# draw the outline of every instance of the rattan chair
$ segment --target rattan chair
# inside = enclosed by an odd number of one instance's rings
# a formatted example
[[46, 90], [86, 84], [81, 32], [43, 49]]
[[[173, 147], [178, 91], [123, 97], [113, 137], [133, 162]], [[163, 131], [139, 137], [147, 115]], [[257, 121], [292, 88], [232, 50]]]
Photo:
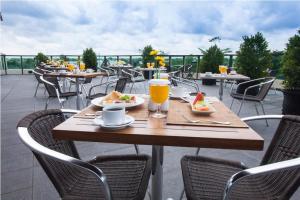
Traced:
[[[100, 97], [106, 96], [108, 92], [108, 88], [112, 85], [115, 84], [115, 89], [113, 90], [123, 93], [126, 87], [127, 79], [126, 77], [121, 77], [116, 81], [112, 81], [105, 83], [100, 84], [92, 86], [89, 91], [87, 98], [87, 100], [92, 100], [93, 99]], [[103, 87], [101, 86], [106, 86], [105, 92], [103, 93], [98, 93], [92, 94], [92, 90], [93, 90], [97, 87]], [[88, 101], [87, 101], [87, 105], [88, 105]]]
[[242, 120], [246, 121], [262, 119], [282, 119], [268, 149], [263, 158], [259, 167], [247, 168], [244, 164], [237, 162], [200, 156], [184, 156], [181, 161], [182, 172], [187, 199], [192, 200], [198, 199], [251, 200], [264, 200], [268, 199], [277, 200], [285, 200], [290, 198], [300, 185], [300, 116], [293, 116], [264, 115], [260, 116], [245, 118]]
[[144, 200], [151, 171], [151, 158], [146, 155], [127, 155], [105, 156], [100, 156], [88, 161], [81, 161], [73, 141], [57, 140], [52, 137], [51, 130], [65, 120], [64, 113], [60, 110], [46, 110], [33, 113], [27, 116], [20, 121], [17, 126], [19, 135], [24, 144], [29, 147], [39, 162], [58, 192], [62, 200], [86, 199], [91, 200], [95, 199], [118, 200]]
[[127, 77], [128, 78], [128, 82], [131, 83], [130, 91], [129, 92], [131, 93], [133, 88], [136, 83], [143, 83], [144, 92], [148, 92], [147, 91], [145, 84], [146, 80], [142, 72], [137, 71], [132, 69], [126, 69], [128, 70], [123, 69], [122, 68], [121, 73], [123, 77]]
[[[232, 97], [232, 101], [230, 107], [231, 109], [235, 99], [239, 100], [241, 101], [240, 106], [237, 113], [239, 115], [243, 105], [245, 101], [247, 101], [254, 102], [255, 108], [257, 115], [259, 115], [259, 112], [256, 103], [258, 103], [261, 105], [262, 111], [264, 115], [266, 114], [264, 109], [263, 102], [269, 91], [275, 79], [267, 77], [268, 78], [253, 79], [255, 80], [246, 81], [239, 84], [238, 84], [236, 89], [231, 88], [230, 96]], [[239, 87], [243, 87], [244, 84], [249, 84], [250, 82], [254, 82], [258, 84], [250, 86], [246, 88], [243, 94], [238, 93]], [[255, 88], [259, 88], [259, 91], [257, 95], [256, 96], [248, 95], [247, 92], [252, 89], [254, 89]], [[266, 123], [268, 127], [268, 123], [266, 119]], [[259, 83], [256, 82], [261, 82]]]
[[36, 90], [35, 88], [34, 98], [37, 94], [37, 92], [40, 85], [41, 83], [43, 86], [43, 81], [39, 78], [44, 74], [46, 73], [42, 70], [38, 68], [36, 68], [32, 71], [37, 81]]
[[[48, 107], [48, 106], [50, 99], [58, 99], [61, 108], [65, 107], [64, 106], [64, 102], [70, 97], [76, 96], [78, 94], [75, 92], [62, 92], [58, 81], [56, 77], [42, 76], [40, 78], [42, 82], [43, 82], [48, 93], [48, 97], [45, 106], [45, 111]], [[83, 104], [83, 100], [81, 97], [82, 102]]]

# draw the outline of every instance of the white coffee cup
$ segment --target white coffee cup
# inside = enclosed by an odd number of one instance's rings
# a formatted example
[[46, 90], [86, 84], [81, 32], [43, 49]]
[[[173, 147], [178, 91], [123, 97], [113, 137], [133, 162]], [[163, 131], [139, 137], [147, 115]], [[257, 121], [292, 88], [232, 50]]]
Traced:
[[180, 86], [175, 86], [177, 87], [172, 87], [171, 91], [172, 95], [172, 96], [177, 97], [184, 97], [186, 93], [186, 89], [185, 88]]
[[208, 76], [212, 76], [212, 72], [205, 72], [205, 75]]
[[93, 73], [94, 71], [94, 70], [89, 68], [85, 71], [88, 73]]
[[105, 126], [106, 125], [119, 125], [124, 123], [125, 119], [125, 107], [113, 105], [111, 106], [105, 106], [103, 109], [102, 114], [102, 118]]

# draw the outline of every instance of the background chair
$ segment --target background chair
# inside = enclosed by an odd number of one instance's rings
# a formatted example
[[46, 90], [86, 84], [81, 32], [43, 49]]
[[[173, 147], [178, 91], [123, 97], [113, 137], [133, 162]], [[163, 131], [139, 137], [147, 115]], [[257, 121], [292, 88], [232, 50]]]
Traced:
[[[60, 104], [60, 107], [63, 108], [65, 100], [66, 100], [70, 97], [74, 96], [78, 96], [76, 92], [62, 92], [58, 81], [56, 77], [51, 77], [41, 76], [40, 78], [42, 82], [43, 82], [48, 93], [48, 97], [45, 106], [45, 110], [47, 109], [50, 99], [52, 99], [57, 98]], [[83, 104], [83, 99], [81, 99], [82, 101]]]
[[[241, 110], [244, 103], [244, 101], [250, 101], [254, 102], [255, 108], [258, 116], [259, 114], [258, 109], [256, 103], [258, 103], [261, 105], [262, 111], [264, 115], [266, 114], [264, 109], [263, 102], [271, 87], [275, 79], [273, 78], [260, 78], [262, 79], [257, 79], [240, 83], [241, 84], [238, 84], [236, 89], [231, 88], [230, 96], [232, 97], [232, 101], [230, 107], [231, 109], [235, 99], [239, 100], [241, 101], [239, 109], [237, 114], [239, 115]], [[261, 81], [260, 83], [250, 86], [246, 88], [243, 94], [238, 93], [239, 87], [243, 87], [244, 84], [248, 84], [252, 82], [250, 81], [256, 81], [254, 82]], [[259, 88], [259, 90], [258, 94], [254, 96], [252, 95], [248, 95], [247, 92], [254, 88]], [[268, 125], [267, 120], [266, 123]]]
[[34, 95], [35, 97], [36, 95], [40, 84], [43, 84], [43, 82], [40, 78], [45, 72], [42, 70], [38, 68], [36, 68], [32, 71], [37, 81], [37, 83]]
[[147, 90], [145, 84], [146, 80], [142, 72], [137, 71], [132, 69], [128, 69], [126, 70], [122, 69], [121, 72], [123, 77], [127, 77], [128, 78], [128, 82], [132, 84], [131, 85], [129, 93], [131, 93], [133, 88], [136, 83], [143, 83], [143, 85], [145, 93], [147, 92]]
[[39, 162], [53, 184], [62, 199], [105, 199], [109, 200], [114, 199], [135, 199], [140, 200], [144, 199], [151, 171], [151, 158], [146, 155], [134, 156], [136, 155], [123, 155], [95, 157], [92, 161], [81, 161], [73, 141], [57, 140], [53, 139], [51, 131], [54, 127], [66, 120], [64, 114], [61, 110], [47, 110], [33, 113], [27, 116], [20, 121], [17, 126], [19, 135], [24, 144], [29, 147]]
[[187, 199], [241, 199], [245, 200], [250, 199], [262, 200], [269, 199], [289, 199], [297, 189], [300, 184], [300, 116], [287, 116], [268, 115], [245, 118], [241, 120], [248, 121], [262, 119], [281, 119], [280, 123], [274, 136], [263, 158], [259, 167], [248, 168], [242, 163], [220, 159], [211, 158], [200, 156], [183, 156], [181, 163], [185, 190]]
[[[127, 79], [126, 77], [120, 77], [117, 81], [113, 81], [106, 83], [104, 83], [92, 86], [89, 91], [87, 98], [87, 106], [89, 102], [88, 103], [88, 99], [89, 101], [96, 98], [106, 96], [108, 92], [108, 88], [111, 87], [109, 86], [115, 84], [115, 89], [113, 90], [123, 93], [126, 87]], [[106, 87], [105, 92], [103, 93], [99, 92], [99, 93], [92, 94], [92, 90], [93, 90], [97, 87], [101, 87], [105, 85]]]

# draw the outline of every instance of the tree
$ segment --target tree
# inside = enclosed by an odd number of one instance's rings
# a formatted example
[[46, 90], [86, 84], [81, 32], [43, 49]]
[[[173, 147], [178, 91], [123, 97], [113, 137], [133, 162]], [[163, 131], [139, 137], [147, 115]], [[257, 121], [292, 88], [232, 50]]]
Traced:
[[92, 48], [88, 48], [83, 51], [83, 61], [85, 64], [86, 68], [90, 68], [94, 70], [95, 71], [97, 71], [97, 58], [96, 54], [93, 50]]
[[200, 72], [208, 72], [217, 73], [218, 71], [218, 66], [223, 64], [224, 58], [224, 54], [222, 50], [215, 44], [216, 45], [211, 46], [208, 50], [204, 50], [200, 49], [201, 53], [202, 51], [203, 56], [200, 63]]
[[266, 70], [267, 68], [271, 69], [272, 65], [272, 56], [270, 52], [270, 50], [268, 50], [268, 43], [260, 32], [258, 32], [253, 36], [243, 36], [243, 41], [241, 45], [240, 44], [240, 49], [237, 53], [237, 57], [236, 59], [235, 66], [238, 72], [239, 73], [248, 76], [252, 79], [260, 78], [265, 76], [266, 74]]
[[35, 55], [35, 59], [38, 65], [42, 62], [46, 63], [49, 58], [45, 55], [43, 53], [39, 52], [37, 55], [36, 57]]
[[286, 50], [283, 57], [282, 66], [282, 72], [285, 78], [284, 83], [285, 87], [288, 89], [300, 89], [300, 30], [298, 30], [298, 33], [289, 39], [289, 41], [287, 44]]

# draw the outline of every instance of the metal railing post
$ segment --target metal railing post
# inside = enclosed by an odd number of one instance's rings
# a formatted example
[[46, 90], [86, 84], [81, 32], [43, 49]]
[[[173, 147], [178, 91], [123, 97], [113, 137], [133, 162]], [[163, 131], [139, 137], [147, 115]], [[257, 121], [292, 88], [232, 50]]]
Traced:
[[169, 56], [169, 60], [168, 64], [170, 69], [170, 71], [172, 71], [171, 66], [171, 56]]
[[231, 68], [233, 63], [233, 55], [230, 55], [229, 58], [229, 68]]
[[129, 59], [129, 64], [132, 65], [132, 56], [130, 54]]
[[20, 56], [20, 63], [21, 67], [22, 75], [24, 74], [23, 61], [22, 56]]

